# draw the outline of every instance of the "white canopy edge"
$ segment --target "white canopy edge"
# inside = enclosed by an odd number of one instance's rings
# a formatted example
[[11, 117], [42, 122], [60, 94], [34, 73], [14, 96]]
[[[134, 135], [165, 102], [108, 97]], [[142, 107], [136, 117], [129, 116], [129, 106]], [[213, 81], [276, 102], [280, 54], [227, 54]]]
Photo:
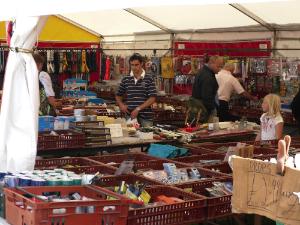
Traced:
[[[43, 0], [39, 1], [35, 0], [10, 0], [8, 1], [4, 0], [0, 0], [0, 21], [4, 21], [11, 20], [18, 17], [29, 16], [51, 15], [60, 14], [72, 13], [85, 12], [90, 12], [102, 10], [117, 9], [136, 8], [140, 7], [161, 6], [200, 5], [216, 4], [237, 3], [246, 3], [278, 1], [284, 1], [282, 0], [200, 0], [184, 0], [186, 1], [178, 0], [150, 0], [152, 1], [144, 0], [112, 0], [108, 1], [90, 0]], [[291, 0], [284, 0], [289, 1]]]

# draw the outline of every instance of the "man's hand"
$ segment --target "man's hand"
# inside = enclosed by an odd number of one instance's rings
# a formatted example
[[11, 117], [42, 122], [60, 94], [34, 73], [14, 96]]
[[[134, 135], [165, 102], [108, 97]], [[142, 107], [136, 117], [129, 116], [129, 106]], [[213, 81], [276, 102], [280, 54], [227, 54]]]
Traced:
[[49, 104], [52, 105], [53, 108], [61, 108], [62, 104], [61, 100], [56, 99], [52, 96], [49, 96], [48, 99]]
[[131, 118], [133, 119], [137, 118], [138, 114], [140, 110], [140, 108], [138, 107], [132, 111], [131, 114]]
[[124, 104], [120, 104], [120, 107], [119, 105], [121, 112], [130, 114], [130, 112], [128, 110], [128, 106]]

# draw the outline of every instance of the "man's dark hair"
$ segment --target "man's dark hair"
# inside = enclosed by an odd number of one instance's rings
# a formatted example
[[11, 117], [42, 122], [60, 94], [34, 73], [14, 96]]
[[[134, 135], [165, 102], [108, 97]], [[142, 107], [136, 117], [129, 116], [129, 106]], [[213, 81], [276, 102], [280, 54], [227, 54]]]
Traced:
[[135, 53], [130, 57], [129, 62], [131, 62], [135, 60], [137, 60], [141, 63], [145, 62], [144, 61], [144, 58], [141, 54], [137, 53]]
[[33, 55], [34, 61], [35, 59], [36, 64], [44, 64], [45, 60], [45, 58], [41, 55], [37, 53], [34, 53]]

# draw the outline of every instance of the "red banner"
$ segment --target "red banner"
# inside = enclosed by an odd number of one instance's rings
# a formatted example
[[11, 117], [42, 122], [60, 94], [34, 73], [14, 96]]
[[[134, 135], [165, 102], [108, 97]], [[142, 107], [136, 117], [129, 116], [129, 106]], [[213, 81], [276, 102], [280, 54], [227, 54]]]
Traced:
[[100, 46], [100, 44], [98, 43], [68, 43], [50, 42], [39, 42], [38, 44], [38, 48], [99, 48]]
[[208, 55], [218, 55], [222, 56], [241, 57], [267, 57], [271, 56], [271, 40], [263, 40], [261, 41], [251, 41], [229, 42], [191, 42], [185, 41], [181, 42], [175, 42], [175, 56], [185, 55], [188, 56], [193, 56], [191, 55], [199, 56], [207, 54]]

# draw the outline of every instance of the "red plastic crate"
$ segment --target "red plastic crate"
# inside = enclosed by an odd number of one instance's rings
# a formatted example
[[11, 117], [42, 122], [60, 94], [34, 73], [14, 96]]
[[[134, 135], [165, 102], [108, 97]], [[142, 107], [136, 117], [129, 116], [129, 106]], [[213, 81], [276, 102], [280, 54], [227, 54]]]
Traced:
[[259, 155], [263, 154], [264, 155], [273, 154], [277, 154], [278, 150], [277, 152], [277, 148], [275, 149], [276, 148], [266, 147], [259, 147], [255, 146], [254, 149], [254, 155]]
[[[221, 152], [217, 151], [218, 148], [225, 147], [230, 147], [230, 146], [234, 147], [236, 146], [238, 142], [230, 142], [226, 143], [204, 143], [198, 146], [201, 146], [201, 148], [206, 148], [212, 150], [210, 151], [215, 151], [215, 153], [224, 154], [226, 154], [226, 152]], [[277, 148], [268, 147], [254, 146], [254, 155], [267, 154], [272, 154], [277, 153]]]
[[158, 182], [147, 178], [146, 177], [133, 174], [125, 174], [127, 175], [112, 176], [108, 176], [102, 177], [96, 180], [95, 181], [93, 184], [98, 185], [102, 187], [110, 187], [119, 186], [122, 181], [124, 181], [128, 184], [135, 184], [135, 182], [143, 183], [147, 185], [147, 186], [160, 185], [162, 184]]
[[116, 168], [115, 167], [111, 167], [106, 165], [98, 165], [94, 166], [83, 166], [72, 168], [65, 168], [66, 170], [71, 171], [72, 171], [77, 174], [96, 174], [98, 172], [103, 175], [106, 176], [114, 175], [116, 170]]
[[[159, 161], [150, 161], [146, 163], [137, 163], [136, 165], [136, 169], [139, 173], [139, 170], [153, 169], [154, 170], [164, 170], [163, 165], [163, 163], [173, 163], [175, 164], [177, 168], [192, 168], [190, 165], [173, 161], [168, 160], [168, 161], [161, 160]], [[201, 175], [207, 178], [209, 178], [227, 176], [227, 174], [220, 173], [216, 172], [206, 169], [198, 167], [196, 167], [199, 171]]]
[[165, 195], [169, 197], [175, 197], [183, 199], [186, 202], [158, 206], [148, 207], [136, 209], [129, 209], [128, 218], [128, 225], [167, 225], [190, 224], [204, 221], [206, 216], [206, 207], [206, 198], [203, 196], [197, 195], [193, 193], [188, 193], [180, 189], [174, 187], [166, 186], [156, 186], [154, 187], [146, 188], [146, 190], [151, 196], [151, 198], [155, 198], [160, 195]]
[[95, 161], [89, 160], [88, 158], [78, 157], [72, 157], [70, 158], [60, 158], [46, 159], [36, 160], [35, 167], [37, 169], [49, 169], [62, 168], [67, 169], [69, 168], [65, 166], [68, 165], [72, 165], [74, 169], [75, 167], [88, 166], [104, 165]]
[[214, 151], [210, 149], [204, 147], [198, 146], [184, 146], [188, 148], [190, 154], [193, 155], [198, 155], [207, 154], [214, 153]]
[[[135, 171], [138, 175], [140, 174], [144, 171], [151, 170], [164, 170], [163, 163], [173, 163], [175, 164], [177, 168], [186, 168], [188, 169], [193, 168], [189, 165], [184, 163], [180, 163], [172, 160], [162, 159], [158, 160], [154, 160], [145, 162], [146, 161], [136, 162], [134, 165], [134, 173]], [[223, 173], [216, 172], [211, 170], [199, 167], [196, 167], [202, 176], [206, 178], [225, 177], [229, 176], [228, 175]]]
[[[209, 220], [221, 217], [227, 216], [231, 214], [231, 195], [224, 195], [226, 196], [218, 197], [207, 197], [207, 219]], [[220, 178], [213, 181], [197, 181], [193, 183], [183, 184], [179, 184], [175, 186], [182, 189], [192, 189], [192, 192], [200, 195], [205, 196], [207, 195], [205, 188], [208, 188], [213, 186], [213, 182], [217, 181], [221, 182], [232, 181], [232, 178]]]
[[[105, 224], [126, 225], [128, 213], [128, 206], [127, 201], [121, 196], [102, 188], [94, 186], [75, 186], [65, 187], [56, 186], [52, 187], [28, 187], [21, 189], [4, 189], [6, 203], [6, 220], [12, 225], [42, 225], [40, 224], [47, 225], [83, 225], [101, 225]], [[75, 193], [79, 193], [80, 195], [96, 200], [64, 202], [50, 202], [38, 199], [36, 196], [41, 195], [46, 192], [58, 192], [63, 196]], [[82, 211], [78, 212], [78, 209], [87, 208], [87, 207], [92, 208], [92, 211], [87, 213]], [[116, 200], [107, 200], [107, 196], [111, 196]]]
[[132, 160], [136, 162], [138, 162], [142, 161], [146, 162], [150, 160], [158, 160], [158, 158], [142, 153], [128, 153], [126, 154], [114, 154], [99, 156], [95, 156], [89, 157], [89, 159], [106, 164], [111, 163], [116, 163], [111, 165], [113, 166], [118, 166], [125, 160]]
[[63, 130], [59, 131], [54, 131], [58, 134], [57, 136], [51, 135], [50, 136], [50, 132], [40, 132], [38, 136], [38, 143], [37, 147], [38, 151], [43, 150], [57, 149], [72, 148], [80, 148], [84, 146], [85, 144], [85, 134], [78, 132], [77, 132], [70, 130]]
[[[146, 164], [139, 165], [139, 163], [136, 168], [138, 173], [142, 171], [139, 170], [151, 169], [156, 170], [163, 170], [163, 163], [166, 161], [150, 161]], [[217, 172], [207, 169], [200, 167], [196, 167], [201, 175], [203, 177], [209, 179], [221, 177], [226, 177], [229, 175], [223, 173]], [[184, 168], [188, 169], [192, 168], [190, 165], [182, 163], [175, 162], [173, 161], [175, 164], [177, 168]], [[172, 164], [172, 161], [168, 161], [171, 162]], [[193, 180], [192, 182], [194, 182]]]
[[225, 157], [225, 155], [220, 153], [212, 153], [210, 154], [195, 155], [184, 157], [182, 157], [174, 159], [172, 160], [177, 161], [182, 163], [186, 163], [190, 165], [194, 163], [201, 164], [199, 161], [202, 160], [219, 160], [223, 161]]
[[229, 165], [228, 162], [223, 162], [223, 163], [211, 165], [204, 165], [203, 168], [204, 168], [215, 171], [222, 173], [228, 174], [232, 174], [232, 170]]
[[[208, 149], [215, 151], [219, 148], [222, 147], [230, 147], [230, 146], [234, 147], [240, 142], [229, 142], [225, 143], [203, 143], [198, 146], [200, 147]], [[243, 143], [245, 142], [241, 142], [239, 143]]]
[[163, 170], [163, 163], [173, 163], [175, 164], [177, 168], [181, 168], [186, 167], [186, 165], [182, 163], [181, 163], [166, 159], [157, 159], [159, 160], [155, 160], [145, 161], [135, 162], [135, 170], [145, 170], [149, 169], [158, 170]]

